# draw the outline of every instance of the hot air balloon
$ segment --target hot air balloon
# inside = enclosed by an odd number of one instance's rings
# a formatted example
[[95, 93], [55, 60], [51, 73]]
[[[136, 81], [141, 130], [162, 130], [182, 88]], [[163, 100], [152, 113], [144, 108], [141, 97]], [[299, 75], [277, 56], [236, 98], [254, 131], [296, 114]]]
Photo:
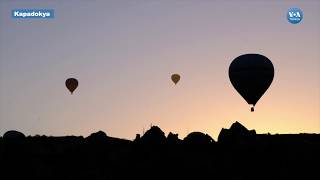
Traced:
[[78, 86], [78, 80], [74, 78], [70, 78], [66, 80], [65, 84], [68, 89], [71, 93], [71, 95]]
[[180, 75], [178, 74], [174, 74], [171, 76], [171, 80], [176, 84], [178, 83], [180, 79]]
[[245, 54], [238, 57], [233, 60], [229, 67], [229, 78], [233, 86], [241, 96], [245, 99], [247, 103], [253, 105], [250, 112], [254, 112], [254, 107], [258, 101], [270, 86], [273, 80], [274, 76], [274, 68], [272, 62], [266, 57], [262, 55], [258, 54]]

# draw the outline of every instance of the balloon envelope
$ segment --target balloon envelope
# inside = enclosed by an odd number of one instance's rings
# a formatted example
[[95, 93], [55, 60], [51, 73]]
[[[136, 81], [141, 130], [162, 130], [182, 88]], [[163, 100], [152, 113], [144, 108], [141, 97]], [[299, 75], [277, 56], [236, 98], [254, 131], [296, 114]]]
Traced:
[[66, 80], [65, 84], [68, 89], [71, 93], [71, 95], [78, 86], [78, 80], [74, 78], [70, 78]]
[[[238, 92], [246, 101], [248, 104], [252, 104], [254, 106], [270, 86], [273, 80], [274, 76], [274, 68], [272, 62], [266, 57], [262, 55], [258, 54], [245, 54], [238, 57], [233, 60], [229, 67], [229, 77], [231, 82], [233, 86]], [[255, 110], [252, 107], [251, 111]]]
[[174, 74], [171, 76], [171, 80], [176, 84], [178, 83], [180, 79], [180, 75], [178, 74]]

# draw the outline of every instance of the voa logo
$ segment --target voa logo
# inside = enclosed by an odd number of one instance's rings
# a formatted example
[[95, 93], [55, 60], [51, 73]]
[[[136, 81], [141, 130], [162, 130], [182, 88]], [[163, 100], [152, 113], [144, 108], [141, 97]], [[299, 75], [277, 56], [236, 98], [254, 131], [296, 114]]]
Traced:
[[301, 9], [296, 7], [292, 8], [290, 8], [287, 13], [287, 19], [290, 23], [295, 24], [300, 23], [303, 18], [303, 13]]

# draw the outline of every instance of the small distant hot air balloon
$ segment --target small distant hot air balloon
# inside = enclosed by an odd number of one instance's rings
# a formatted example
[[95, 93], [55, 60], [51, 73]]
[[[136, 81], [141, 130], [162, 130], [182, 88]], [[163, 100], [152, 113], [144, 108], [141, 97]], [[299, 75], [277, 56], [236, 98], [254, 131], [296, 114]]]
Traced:
[[180, 75], [178, 74], [174, 74], [171, 76], [171, 80], [176, 84], [178, 83], [180, 79]]
[[66, 80], [65, 84], [68, 89], [71, 93], [71, 95], [78, 86], [78, 80], [74, 78], [70, 78]]
[[233, 86], [238, 92], [246, 101], [249, 104], [254, 105], [251, 109], [252, 113], [254, 111], [254, 107], [258, 101], [270, 86], [273, 80], [274, 76], [274, 68], [272, 62], [266, 57], [262, 55], [258, 54], [244, 54], [234, 59], [230, 65], [229, 70], [229, 77], [231, 82]]

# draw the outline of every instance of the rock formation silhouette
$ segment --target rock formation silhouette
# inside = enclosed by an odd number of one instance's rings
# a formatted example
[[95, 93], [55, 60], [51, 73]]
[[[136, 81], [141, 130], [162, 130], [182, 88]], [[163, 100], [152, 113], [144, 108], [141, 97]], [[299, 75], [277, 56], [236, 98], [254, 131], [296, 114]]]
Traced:
[[229, 129], [222, 129], [216, 142], [207, 134], [199, 132], [192, 132], [182, 140], [178, 138], [178, 134], [170, 133], [166, 137], [164, 132], [157, 126], [152, 126], [141, 138], [139, 134], [133, 141], [108, 136], [102, 131], [96, 132], [85, 138], [81, 136], [50, 137], [44, 136], [26, 136], [17, 131], [8, 131], [0, 139], [0, 179], [44, 179], [48, 180], [65, 179], [71, 180], [98, 179], [174, 179], [233, 179], [259, 180], [282, 179], [317, 179], [320, 159], [320, 134], [286, 134], [280, 135], [258, 134], [253, 130], [249, 130], [238, 122], [234, 122]]
[[177, 144], [181, 143], [181, 141], [178, 137], [178, 134], [173, 134], [175, 133], [170, 132], [167, 137], [167, 143], [173, 145], [173, 144]]
[[202, 145], [206, 145], [216, 142], [207, 134], [206, 134], [199, 132], [193, 132], [189, 134], [188, 133], [187, 137], [185, 137], [183, 141], [184, 141], [185, 144]]
[[235, 123], [234, 122], [230, 128], [231, 129], [222, 129], [218, 137], [218, 142], [224, 144], [235, 144], [239, 145], [247, 143], [253, 143], [256, 134], [255, 130], [250, 130], [250, 131], [237, 121]]
[[23, 140], [25, 137], [26, 136], [22, 133], [18, 131], [13, 130], [9, 130], [11, 131], [7, 131], [5, 134], [4, 132], [3, 139], [10, 140]]
[[90, 134], [86, 139], [88, 142], [95, 143], [102, 143], [108, 141], [108, 137], [105, 132], [102, 131], [98, 131], [98, 132]]
[[140, 142], [142, 144], [146, 144], [159, 145], [164, 144], [166, 143], [166, 139], [165, 134], [160, 128], [156, 126], [152, 126], [149, 130], [145, 132], [145, 134], [141, 137]]

